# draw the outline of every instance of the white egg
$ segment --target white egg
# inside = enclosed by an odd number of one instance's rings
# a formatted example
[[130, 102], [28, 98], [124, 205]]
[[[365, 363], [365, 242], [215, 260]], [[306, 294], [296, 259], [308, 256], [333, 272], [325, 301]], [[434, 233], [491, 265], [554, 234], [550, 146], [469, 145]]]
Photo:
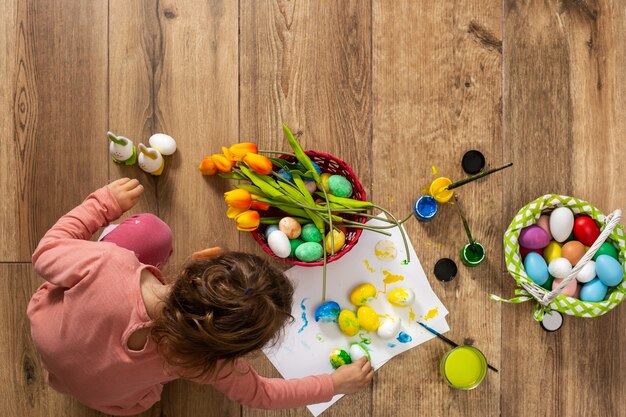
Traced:
[[151, 147], [156, 149], [163, 155], [171, 155], [176, 151], [177, 147], [176, 141], [170, 136], [162, 133], [157, 133], [152, 135], [149, 139], [149, 143]]
[[378, 336], [384, 339], [390, 339], [397, 335], [398, 331], [400, 330], [401, 320], [398, 316], [386, 316], [381, 318], [381, 322], [379, 327], [377, 331]]
[[361, 358], [365, 356], [369, 361], [370, 359], [370, 355], [366, 348], [360, 343], [352, 343], [350, 346], [349, 353], [352, 361], [354, 362]]
[[273, 252], [277, 257], [283, 258], [287, 258], [290, 254], [291, 250], [291, 246], [288, 238], [285, 233], [279, 230], [273, 232], [268, 236], [267, 241], [268, 245]]
[[550, 230], [553, 237], [557, 242], [564, 242], [570, 235], [573, 229], [574, 221], [574, 216], [572, 211], [566, 207], [558, 207], [551, 213], [549, 221]]
[[589, 260], [577, 274], [576, 279], [581, 283], [586, 283], [590, 281], [596, 277], [596, 265], [595, 261]]
[[572, 266], [570, 262], [565, 258], [560, 257], [555, 259], [551, 261], [548, 267], [549, 273], [555, 278], [566, 278], [572, 270]]
[[305, 185], [307, 189], [310, 194], [314, 194], [317, 190], [317, 183], [314, 181], [305, 181]]

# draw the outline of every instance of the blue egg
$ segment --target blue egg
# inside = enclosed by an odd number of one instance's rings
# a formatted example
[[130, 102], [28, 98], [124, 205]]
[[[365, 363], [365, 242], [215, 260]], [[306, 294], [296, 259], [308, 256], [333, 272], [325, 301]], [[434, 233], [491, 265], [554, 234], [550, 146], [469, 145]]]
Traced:
[[276, 170], [276, 174], [282, 178], [286, 181], [291, 182], [293, 179], [292, 174], [288, 171], [282, 168], [277, 171]]
[[265, 231], [265, 235], [266, 239], [268, 238], [270, 234], [274, 232], [279, 230], [278, 225], [268, 225]]
[[608, 255], [600, 255], [596, 260], [596, 275], [605, 285], [610, 287], [618, 285], [622, 280], [624, 273], [622, 266], [617, 260], [612, 257]]
[[532, 280], [532, 281], [538, 285], [543, 285], [548, 279], [549, 275], [548, 266], [546, 262], [542, 256], [535, 252], [529, 252], [524, 261], [524, 267], [527, 274]]
[[331, 301], [327, 301], [318, 307], [315, 312], [314, 317], [316, 322], [328, 323], [335, 322], [336, 324], [341, 308], [337, 302]]
[[584, 285], [581, 290], [580, 297], [581, 301], [592, 302], [598, 302], [603, 300], [606, 295], [608, 288], [599, 278], [595, 278]]

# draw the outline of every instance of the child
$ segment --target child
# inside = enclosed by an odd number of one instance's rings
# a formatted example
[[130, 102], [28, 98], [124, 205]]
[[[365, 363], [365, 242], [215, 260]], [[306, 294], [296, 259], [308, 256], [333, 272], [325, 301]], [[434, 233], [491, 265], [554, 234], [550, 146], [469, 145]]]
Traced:
[[290, 380], [262, 378], [241, 358], [276, 340], [283, 326], [291, 317], [293, 287], [286, 277], [258, 256], [236, 252], [221, 254], [217, 248], [196, 256], [186, 265], [172, 284], [166, 284], [158, 268], [171, 254], [171, 232], [166, 224], [154, 216], [143, 214], [129, 217], [98, 242], [88, 240], [101, 227], [116, 219], [136, 204], [144, 188], [138, 182], [124, 177], [94, 192], [80, 205], [61, 218], [44, 236], [32, 257], [34, 268], [46, 281], [33, 296], [28, 307], [32, 336], [48, 375], [48, 382], [54, 389], [73, 396], [83, 403], [104, 413], [123, 415], [140, 413], [159, 401], [163, 385], [180, 377], [212, 385], [231, 399], [253, 407], [287, 408], [328, 401], [334, 394], [351, 393], [367, 386], [373, 377], [372, 366], [363, 358], [332, 373]]

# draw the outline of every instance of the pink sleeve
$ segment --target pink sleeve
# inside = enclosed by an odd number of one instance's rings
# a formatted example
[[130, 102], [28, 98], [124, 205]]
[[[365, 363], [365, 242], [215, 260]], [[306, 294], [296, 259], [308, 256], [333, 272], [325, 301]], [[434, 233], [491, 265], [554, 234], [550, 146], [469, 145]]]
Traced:
[[230, 399], [250, 407], [270, 409], [301, 407], [307, 405], [330, 401], [334, 394], [334, 389], [331, 376], [327, 374], [306, 377], [298, 379], [265, 378], [258, 375], [254, 369], [245, 361], [239, 360], [235, 366], [229, 366], [220, 372], [217, 379], [204, 382], [213, 384], [216, 389], [224, 394]]
[[43, 278], [56, 285], [69, 288], [73, 286], [83, 278], [100, 258], [103, 247], [96, 242], [88, 241], [99, 228], [118, 218], [122, 213], [121, 208], [106, 185], [88, 196], [81, 205], [75, 208], [58, 220], [54, 226], [44, 235], [32, 256], [32, 263], [37, 273]]

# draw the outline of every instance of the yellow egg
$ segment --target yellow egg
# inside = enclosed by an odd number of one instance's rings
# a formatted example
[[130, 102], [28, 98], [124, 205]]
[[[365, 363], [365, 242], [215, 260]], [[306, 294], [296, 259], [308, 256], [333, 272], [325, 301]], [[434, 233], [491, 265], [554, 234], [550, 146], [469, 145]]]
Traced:
[[356, 335], [359, 331], [360, 327], [358, 319], [356, 315], [353, 311], [344, 309], [340, 313], [338, 319], [338, 324], [342, 332], [347, 336], [352, 336]]
[[362, 284], [356, 287], [352, 292], [350, 296], [350, 300], [354, 305], [359, 306], [366, 304], [375, 298], [377, 290], [372, 284], [366, 283], [368, 284]]
[[548, 264], [553, 260], [562, 256], [562, 244], [555, 241], [552, 241], [544, 248], [542, 253], [545, 260]]
[[[330, 190], [328, 186], [328, 180], [332, 174], [328, 173], [323, 173], [320, 175], [320, 179], [326, 192], [330, 192]], [[322, 191], [322, 189], [319, 184], [318, 184], [317, 188], [321, 190], [319, 191]]]
[[390, 303], [396, 306], [401, 307], [406, 307], [412, 304], [415, 298], [415, 294], [411, 289], [405, 288], [397, 288], [392, 290], [387, 294], [387, 298]]
[[366, 306], [360, 306], [357, 311], [357, 316], [359, 324], [364, 330], [369, 331], [376, 331], [379, 326], [379, 318], [376, 312], [372, 307]]
[[[332, 241], [330, 232], [326, 235], [325, 244], [325, 249], [328, 254], [335, 253], [339, 252], [343, 246], [345, 242], [345, 234], [341, 231], [333, 230], [333, 237]], [[333, 245], [334, 242], [334, 247]]]

